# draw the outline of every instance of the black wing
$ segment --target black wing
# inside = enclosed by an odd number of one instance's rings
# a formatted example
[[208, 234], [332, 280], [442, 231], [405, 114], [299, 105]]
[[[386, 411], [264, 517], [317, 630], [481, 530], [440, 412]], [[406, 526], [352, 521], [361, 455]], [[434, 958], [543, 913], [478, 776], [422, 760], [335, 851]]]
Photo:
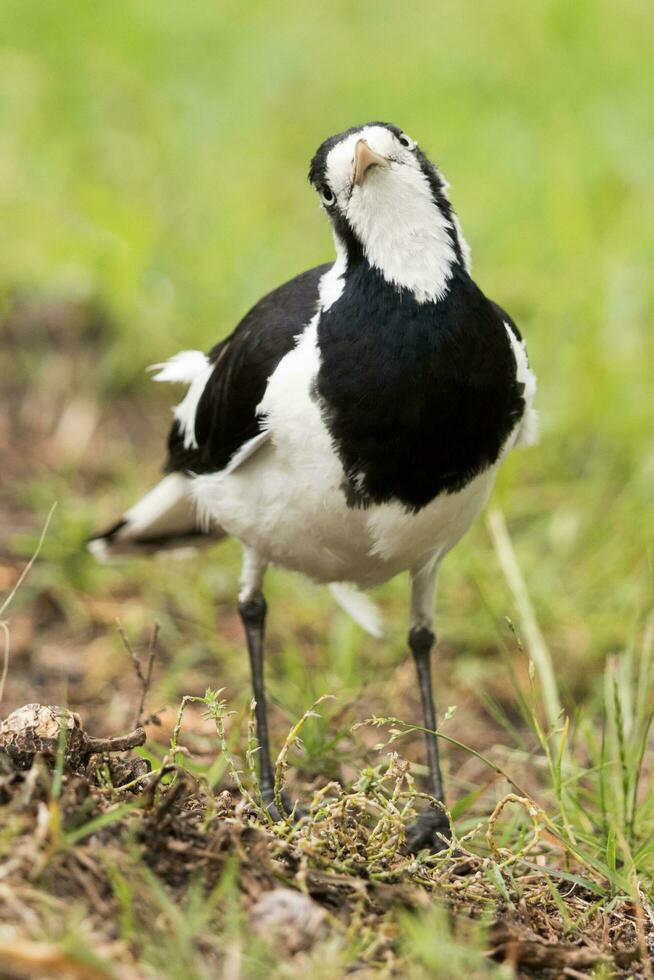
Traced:
[[244, 316], [231, 335], [214, 347], [207, 356], [215, 366], [197, 406], [195, 422], [196, 448], [185, 448], [183, 435], [178, 423], [174, 422], [168, 438], [168, 457], [164, 472], [183, 471], [197, 474], [222, 470], [241, 446], [261, 431], [261, 422], [255, 410], [263, 397], [268, 380], [282, 358], [293, 348], [295, 341], [317, 310], [319, 280], [331, 265], [325, 264], [304, 272], [265, 296]]

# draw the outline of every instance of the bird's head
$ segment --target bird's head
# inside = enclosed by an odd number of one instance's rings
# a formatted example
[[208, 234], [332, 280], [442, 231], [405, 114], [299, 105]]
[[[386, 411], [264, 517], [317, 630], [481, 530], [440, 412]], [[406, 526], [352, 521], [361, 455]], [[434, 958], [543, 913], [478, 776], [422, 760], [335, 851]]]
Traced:
[[384, 123], [370, 123], [329, 138], [320, 145], [311, 163], [309, 178], [332, 222], [337, 250], [342, 264], [352, 265], [363, 258], [397, 288], [410, 288], [419, 302], [434, 301], [443, 296], [455, 265], [467, 268], [468, 259], [467, 248], [447, 195], [448, 185], [436, 167], [425, 155], [414, 140], [396, 126]]

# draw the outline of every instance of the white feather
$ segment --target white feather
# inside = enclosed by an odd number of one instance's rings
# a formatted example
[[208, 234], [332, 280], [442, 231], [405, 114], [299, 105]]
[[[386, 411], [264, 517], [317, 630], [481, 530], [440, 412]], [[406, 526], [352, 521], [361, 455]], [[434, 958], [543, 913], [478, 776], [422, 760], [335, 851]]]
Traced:
[[[181, 473], [173, 473], [166, 476], [122, 516], [123, 525], [108, 538], [98, 538], [89, 542], [88, 548], [100, 561], [107, 561], [114, 557], [140, 551], [153, 539], [163, 539], [161, 547], [168, 550], [175, 547], [175, 539], [179, 539], [181, 552], [183, 539], [192, 534], [199, 528], [194, 499], [191, 494], [191, 480]], [[218, 529], [214, 529], [214, 538], [218, 535]]]
[[517, 379], [524, 387], [523, 396], [525, 404], [525, 410], [512, 445], [529, 446], [537, 443], [539, 432], [539, 414], [533, 406], [537, 387], [537, 379], [529, 365], [526, 349], [524, 341], [519, 341], [509, 325], [505, 323], [517, 366], [516, 375]]
[[112, 557], [106, 542], [104, 538], [97, 538], [89, 541], [87, 546], [89, 551], [99, 562], [108, 563], [111, 561]]
[[173, 415], [178, 422], [183, 436], [184, 445], [186, 449], [198, 448], [195, 433], [195, 421], [198, 404], [208, 380], [215, 367], [202, 352], [195, 350], [181, 351], [166, 362], [153, 365], [150, 369], [158, 371], [154, 376], [155, 381], [190, 383], [186, 397], [173, 409]]
[[145, 536], [152, 537], [182, 531], [188, 532], [195, 524], [188, 519], [193, 512], [189, 478], [180, 473], [171, 473], [166, 476], [131, 508], [123, 515], [127, 525], [117, 534], [116, 539]]
[[227, 474], [232, 473], [241, 466], [263, 446], [270, 438], [270, 433], [267, 428], [249, 440], [244, 443], [231, 459], [224, 471]]
[[347, 253], [344, 245], [336, 233], [334, 232], [333, 236], [337, 257], [333, 265], [321, 278], [319, 285], [319, 301], [321, 310], [328, 310], [338, 299], [344, 290], [344, 275], [347, 270]]
[[191, 383], [205, 370], [209, 362], [205, 354], [197, 350], [186, 350], [178, 353], [165, 362], [158, 363], [150, 366], [148, 370], [158, 372], [152, 376], [154, 381], [161, 382], [170, 382]]
[[328, 588], [335, 600], [348, 615], [360, 626], [373, 637], [380, 639], [383, 635], [383, 622], [381, 613], [379, 609], [369, 596], [346, 583], [331, 583]]
[[457, 234], [458, 239], [462, 254], [464, 267], [468, 274], [472, 275], [472, 261], [471, 250], [469, 245], [463, 234], [460, 222], [457, 215], [452, 211], [452, 221]]

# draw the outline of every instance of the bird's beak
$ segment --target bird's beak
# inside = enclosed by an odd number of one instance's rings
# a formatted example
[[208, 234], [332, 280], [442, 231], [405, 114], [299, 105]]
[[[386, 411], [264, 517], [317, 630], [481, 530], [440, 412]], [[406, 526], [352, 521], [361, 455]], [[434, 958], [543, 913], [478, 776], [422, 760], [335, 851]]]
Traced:
[[353, 183], [360, 186], [363, 182], [366, 175], [370, 168], [374, 166], [378, 166], [388, 168], [390, 164], [389, 159], [373, 151], [365, 139], [359, 139], [356, 145], [354, 155]]

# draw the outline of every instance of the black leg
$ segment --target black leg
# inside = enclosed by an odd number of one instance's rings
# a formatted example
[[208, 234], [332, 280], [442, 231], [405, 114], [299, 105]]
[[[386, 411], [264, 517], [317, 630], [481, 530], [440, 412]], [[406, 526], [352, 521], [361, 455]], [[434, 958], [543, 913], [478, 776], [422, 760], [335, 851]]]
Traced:
[[422, 627], [411, 629], [409, 633], [409, 646], [414, 658], [420, 691], [423, 711], [424, 727], [429, 730], [425, 735], [429, 773], [429, 788], [432, 795], [439, 801], [443, 801], [443, 789], [439, 758], [438, 738], [433, 734], [436, 728], [436, 715], [432, 689], [431, 664], [431, 653], [435, 640], [434, 634], [427, 628]]
[[[436, 728], [436, 715], [432, 689], [431, 664], [431, 653], [435, 640], [434, 632], [424, 627], [413, 627], [409, 633], [409, 646], [415, 662], [423, 709], [424, 727], [428, 730], [425, 734], [425, 739], [429, 772], [429, 791], [436, 801], [444, 803], [444, 798], [437, 736], [433, 733]], [[441, 808], [431, 804], [420, 815], [418, 819], [407, 831], [407, 847], [413, 854], [424, 848], [432, 850], [441, 850], [445, 845], [440, 835], [449, 836], [449, 827], [447, 819]]]
[[245, 630], [250, 661], [253, 693], [255, 701], [255, 714], [257, 737], [259, 744], [259, 771], [261, 792], [265, 803], [271, 811], [274, 804], [274, 776], [270, 752], [264, 677], [263, 653], [265, 621], [267, 609], [265, 598], [261, 595], [238, 603], [238, 609]]

